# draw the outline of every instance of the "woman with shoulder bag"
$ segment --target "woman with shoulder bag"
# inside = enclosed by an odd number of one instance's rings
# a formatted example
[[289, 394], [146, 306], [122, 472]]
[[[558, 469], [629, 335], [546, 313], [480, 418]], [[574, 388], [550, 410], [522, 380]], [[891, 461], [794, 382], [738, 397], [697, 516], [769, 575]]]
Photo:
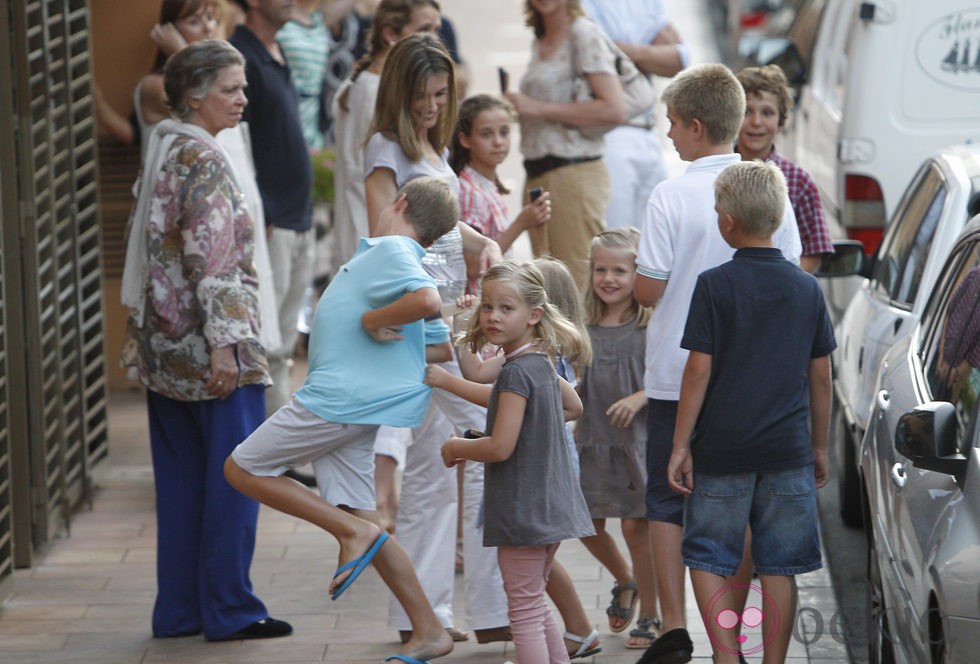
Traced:
[[[536, 256], [547, 254], [565, 261], [581, 288], [586, 284], [589, 248], [592, 238], [604, 229], [604, 214], [609, 198], [609, 177], [602, 160], [603, 140], [601, 135], [589, 137], [578, 128], [614, 125], [626, 121], [626, 112], [622, 88], [617, 76], [616, 57], [600, 28], [586, 17], [579, 0], [525, 0], [526, 22], [535, 32], [531, 61], [517, 91], [505, 95], [518, 111], [521, 127], [521, 144], [526, 174], [525, 205], [531, 188], [540, 187], [552, 194], [552, 218], [549, 224], [531, 230], [532, 248]], [[584, 79], [591, 93], [585, 101], [575, 101], [576, 78]]]

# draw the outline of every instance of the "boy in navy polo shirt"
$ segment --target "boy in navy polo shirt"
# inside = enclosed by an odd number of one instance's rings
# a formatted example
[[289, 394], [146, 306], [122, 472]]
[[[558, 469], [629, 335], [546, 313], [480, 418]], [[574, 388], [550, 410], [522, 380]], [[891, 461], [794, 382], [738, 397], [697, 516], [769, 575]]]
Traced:
[[682, 553], [714, 651], [715, 662], [738, 664], [740, 651], [734, 627], [742, 613], [730, 582], [742, 558], [746, 526], [752, 529], [752, 559], [761, 580], [764, 598], [763, 640], [767, 661], [782, 661], [786, 656], [796, 609], [796, 575], [821, 568], [815, 489], [825, 485], [829, 475], [827, 454], [831, 391], [829, 354], [836, 346], [824, 300], [816, 279], [788, 261], [770, 240], [782, 220], [786, 196], [785, 178], [776, 165], [757, 161], [732, 164], [719, 175], [714, 186], [719, 229], [726, 242], [737, 250], [732, 260], [699, 275], [681, 344], [690, 354], [684, 371], [668, 477], [672, 489], [686, 496]]

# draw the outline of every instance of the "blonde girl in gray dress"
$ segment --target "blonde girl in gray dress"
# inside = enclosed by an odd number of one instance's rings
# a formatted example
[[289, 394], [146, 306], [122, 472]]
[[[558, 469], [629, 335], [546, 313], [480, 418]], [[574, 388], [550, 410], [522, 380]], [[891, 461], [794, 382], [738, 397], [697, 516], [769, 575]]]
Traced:
[[[605, 230], [593, 239], [590, 250], [589, 281], [585, 296], [586, 324], [593, 350], [593, 362], [582, 371], [577, 388], [584, 404], [584, 412], [577, 424], [575, 436], [581, 467], [581, 484], [597, 534], [582, 540], [592, 554], [616, 578], [608, 611], [610, 630], [620, 632], [628, 627], [639, 604], [637, 627], [630, 632], [628, 648], [645, 649], [652, 643], [660, 623], [654, 572], [645, 516], [645, 494], [646, 480], [645, 447], [646, 429], [642, 413], [647, 401], [643, 388], [646, 324], [650, 311], [637, 303], [634, 297], [635, 260], [640, 233], [634, 227]], [[615, 541], [605, 528], [607, 518], [620, 518], [631, 564], [621, 553]]]

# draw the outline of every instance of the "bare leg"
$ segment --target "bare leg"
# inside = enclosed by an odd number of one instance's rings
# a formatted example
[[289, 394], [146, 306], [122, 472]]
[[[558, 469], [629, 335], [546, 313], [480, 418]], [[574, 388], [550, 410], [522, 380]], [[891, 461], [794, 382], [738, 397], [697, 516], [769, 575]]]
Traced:
[[[624, 587], [634, 580], [633, 571], [614, 540], [605, 527], [606, 519], [593, 519], [596, 535], [580, 539], [581, 541], [597, 561], [605, 567], [613, 576], [617, 585], [623, 588], [619, 597], [620, 606], [628, 609], [633, 599], [633, 591]], [[629, 621], [619, 616], [609, 615], [609, 626], [614, 632], [622, 631]]]
[[[751, 554], [751, 531], [747, 528], [744, 541], [742, 560], [734, 576], [730, 578], [732, 590], [735, 600], [736, 611], [741, 615], [744, 610], [748, 596], [752, 578], [753, 564]], [[741, 621], [736, 629], [736, 634], [740, 634], [742, 625]]]
[[[795, 576], [774, 576], [760, 575], [761, 584], [765, 595], [776, 604], [777, 610], [774, 616], [771, 612], [766, 612], [762, 625], [765, 646], [763, 664], [780, 664], [785, 661], [788, 649], [796, 614], [798, 596]], [[778, 621], [778, 627], [772, 624]]]
[[399, 499], [396, 482], [397, 461], [391, 456], [384, 454], [375, 454], [375, 487], [377, 499], [377, 509], [382, 527], [390, 533], [394, 534]]
[[[340, 545], [339, 566], [349, 562], [369, 549], [379, 535], [379, 526], [372, 521], [328, 503], [311, 491], [289, 478], [256, 476], [239, 467], [230, 456], [225, 465], [225, 477], [235, 489], [270, 507], [317, 525], [335, 537]], [[410, 561], [397, 541], [390, 539], [379, 550], [372, 562], [381, 577], [405, 608], [413, 627], [413, 636], [403, 647], [402, 653], [423, 660], [444, 655], [452, 651], [452, 641], [439, 622], [426, 598]], [[328, 591], [333, 592], [350, 574], [345, 574], [333, 580]]]
[[[634, 573], [640, 593], [640, 603], [639, 618], [659, 620], [660, 616], [657, 588], [657, 581], [650, 544], [648, 522], [643, 518], [630, 518], [621, 520], [622, 532], [628, 548], [633, 565]], [[650, 641], [643, 637], [631, 637], [629, 641], [630, 646], [645, 647], [650, 645]]]
[[[593, 627], [586, 613], [569, 574], [556, 558], [551, 568], [546, 588], [547, 593], [561, 616], [566, 631], [579, 636], [586, 637], [591, 634]], [[577, 651], [581, 644], [565, 640], [565, 645], [572, 652]], [[599, 644], [597, 639], [595, 646]]]
[[649, 521], [648, 527], [659, 596], [663, 619], [663, 633], [679, 628], [686, 628], [685, 605], [685, 570], [681, 555], [681, 546], [683, 531], [681, 526], [667, 522]]
[[715, 619], [722, 611], [731, 611], [732, 615], [738, 610], [735, 606], [735, 597], [731, 590], [728, 578], [701, 570], [691, 569], [691, 578], [700, 613], [705, 616], [709, 610], [711, 615], [705, 618], [705, 626], [712, 644], [714, 660], [714, 664], [739, 664], [738, 654], [739, 648], [735, 629], [726, 629], [720, 626]]

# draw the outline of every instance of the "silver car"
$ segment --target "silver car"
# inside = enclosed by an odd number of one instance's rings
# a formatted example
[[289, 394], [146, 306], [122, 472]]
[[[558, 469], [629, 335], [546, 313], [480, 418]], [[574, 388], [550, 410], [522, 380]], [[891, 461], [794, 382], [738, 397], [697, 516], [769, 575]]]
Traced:
[[980, 412], [980, 214], [966, 226], [949, 255], [911, 335], [888, 351], [881, 366], [868, 428], [860, 449], [868, 548], [870, 661], [874, 662], [977, 662], [980, 651]]
[[837, 349], [833, 354], [835, 406], [831, 433], [838, 473], [842, 519], [850, 526], [860, 526], [862, 521], [857, 449], [866, 429], [879, 366], [886, 351], [909, 334], [922, 313], [925, 301], [952, 245], [970, 217], [980, 211], [976, 194], [980, 189], [980, 146], [964, 145], [941, 150], [924, 161], [909, 184], [888, 226], [869, 275], [862, 283], [836, 326]]

